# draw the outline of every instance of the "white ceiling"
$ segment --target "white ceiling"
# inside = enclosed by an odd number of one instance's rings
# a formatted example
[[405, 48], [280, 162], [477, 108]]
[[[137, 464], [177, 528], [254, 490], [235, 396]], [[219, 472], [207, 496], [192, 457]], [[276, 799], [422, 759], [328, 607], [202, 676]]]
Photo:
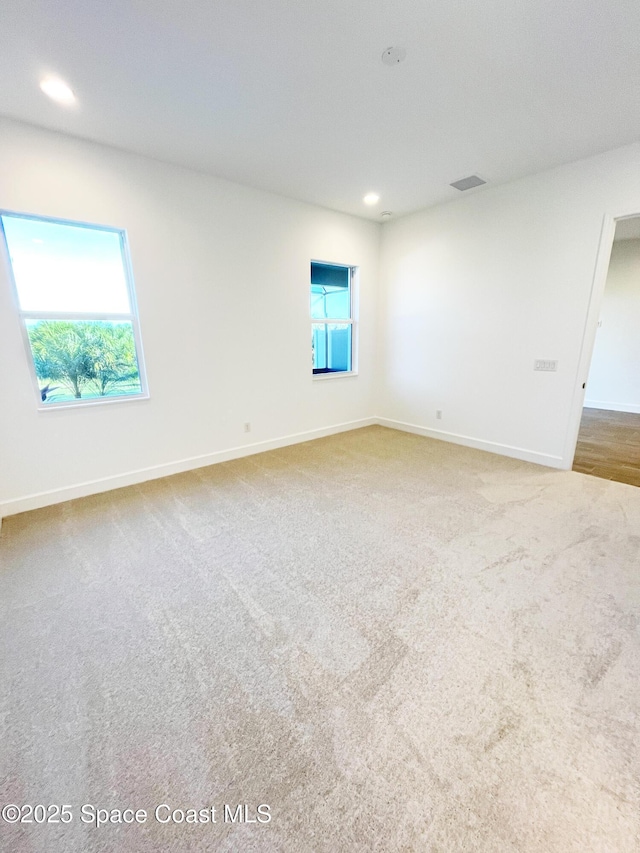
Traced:
[[[473, 173], [495, 184], [640, 139], [640, 2], [634, 0], [369, 0], [33, 0], [2, 0], [0, 7], [0, 114], [109, 144], [350, 213], [375, 218], [386, 208], [398, 215], [460, 195], [447, 184]], [[71, 111], [49, 102], [37, 87], [45, 72], [60, 74], [76, 92], [80, 105]], [[406, 50], [406, 61], [393, 68], [381, 63], [383, 49], [398, 45]], [[375, 209], [365, 208], [361, 197], [372, 189], [382, 196]]]

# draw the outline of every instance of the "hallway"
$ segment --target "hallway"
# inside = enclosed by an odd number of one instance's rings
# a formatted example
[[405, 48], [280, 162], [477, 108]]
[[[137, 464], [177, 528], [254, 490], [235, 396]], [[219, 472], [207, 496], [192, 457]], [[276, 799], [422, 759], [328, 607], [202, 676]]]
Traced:
[[609, 480], [640, 486], [640, 414], [585, 408], [583, 413], [573, 466], [573, 470]]

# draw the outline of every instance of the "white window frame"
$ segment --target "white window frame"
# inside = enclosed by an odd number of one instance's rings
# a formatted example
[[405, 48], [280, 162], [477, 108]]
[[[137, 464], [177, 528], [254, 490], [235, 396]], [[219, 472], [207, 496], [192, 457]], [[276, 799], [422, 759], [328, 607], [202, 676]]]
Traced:
[[[115, 227], [0, 209], [0, 252], [10, 283], [15, 307], [20, 323], [24, 346], [32, 382], [38, 403], [38, 411], [52, 411], [71, 408], [106, 405], [149, 399], [149, 392], [146, 373], [130, 255], [126, 231]], [[21, 308], [18, 290], [10, 257], [8, 244], [1, 216], [48, 222], [93, 230], [108, 231], [119, 235], [121, 253], [130, 308], [130, 313], [62, 312], [48, 312], [26, 311]], [[43, 403], [26, 323], [28, 320], [123, 321], [132, 323], [141, 390], [138, 394], [111, 395], [107, 397], [100, 397]]]
[[[341, 263], [333, 261], [327, 261], [312, 259], [310, 263], [349, 269], [349, 297], [350, 317], [337, 319], [326, 318], [311, 318], [311, 331], [313, 336], [313, 326], [320, 324], [351, 325], [351, 371], [339, 371], [314, 374], [312, 369], [312, 381], [319, 381], [358, 376], [358, 325], [357, 318], [359, 275], [359, 267], [346, 263]], [[311, 282], [309, 282], [309, 300], [311, 303]]]

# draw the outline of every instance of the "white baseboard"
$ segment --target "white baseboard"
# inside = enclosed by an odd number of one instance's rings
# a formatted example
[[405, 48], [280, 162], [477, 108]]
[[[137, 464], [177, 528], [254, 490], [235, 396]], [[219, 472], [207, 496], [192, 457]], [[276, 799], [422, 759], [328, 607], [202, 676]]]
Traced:
[[585, 400], [583, 405], [587, 408], [593, 408], [619, 412], [624, 412], [640, 414], [640, 404], [619, 403], [604, 401]]
[[62, 488], [29, 495], [0, 504], [0, 525], [3, 517], [75, 499], [116, 489], [175, 474], [296, 444], [363, 427], [377, 424], [379, 419], [372, 417], [285, 436], [279, 438], [214, 452], [132, 471], [122, 474], [89, 481]]
[[384, 418], [378, 418], [377, 423], [383, 426], [477, 449], [521, 460], [555, 468], [565, 468], [562, 457], [480, 439], [472, 437]]
[[242, 446], [214, 452], [132, 471], [122, 474], [89, 481], [57, 489], [29, 495], [0, 504], [0, 525], [4, 517], [87, 496], [100, 493], [231, 460], [376, 424], [386, 427], [420, 435], [554, 468], [564, 468], [562, 457], [475, 438], [385, 418], [370, 417]]

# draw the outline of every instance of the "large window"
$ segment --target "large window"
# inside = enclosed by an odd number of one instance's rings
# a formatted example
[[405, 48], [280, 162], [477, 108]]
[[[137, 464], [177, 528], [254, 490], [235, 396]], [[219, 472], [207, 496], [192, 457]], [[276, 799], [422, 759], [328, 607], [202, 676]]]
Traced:
[[311, 297], [310, 301], [312, 325], [312, 367], [314, 375], [344, 373], [353, 372], [354, 329], [353, 312], [353, 288], [354, 268], [327, 263], [311, 262]]
[[146, 396], [146, 386], [142, 368], [140, 337], [124, 232], [118, 230], [0, 212], [0, 222], [32, 365], [39, 403], [46, 407]]

